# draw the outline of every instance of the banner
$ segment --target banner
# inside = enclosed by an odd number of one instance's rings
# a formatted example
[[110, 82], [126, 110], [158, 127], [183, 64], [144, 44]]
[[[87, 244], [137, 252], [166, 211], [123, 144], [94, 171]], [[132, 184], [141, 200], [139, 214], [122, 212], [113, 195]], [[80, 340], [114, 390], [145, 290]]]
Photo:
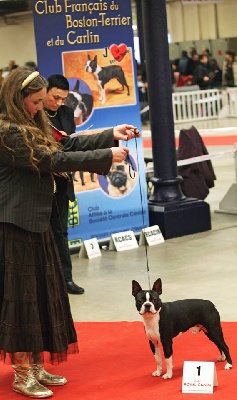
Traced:
[[[141, 132], [141, 126], [136, 75], [136, 62], [134, 55], [131, 7], [130, 1], [118, 0], [106, 1], [102, 0], [81, 2], [68, 0], [33, 0], [33, 6], [34, 24], [38, 67], [41, 74], [47, 77], [53, 74], [62, 74], [67, 77], [70, 87], [70, 92], [65, 104], [73, 108], [76, 125], [76, 131], [81, 134], [95, 134], [116, 125], [126, 123], [136, 125]], [[102, 239], [109, 238], [113, 233], [130, 230], [139, 232], [148, 225], [147, 198], [142, 138], [138, 138], [127, 143], [122, 142], [122, 146], [128, 146], [130, 153], [129, 161], [119, 164], [113, 164], [109, 173], [106, 177], [77, 171], [74, 175], [74, 183], [76, 195], [76, 201], [70, 204], [69, 217], [69, 238], [71, 246], [76, 246], [79, 242], [92, 238]]]

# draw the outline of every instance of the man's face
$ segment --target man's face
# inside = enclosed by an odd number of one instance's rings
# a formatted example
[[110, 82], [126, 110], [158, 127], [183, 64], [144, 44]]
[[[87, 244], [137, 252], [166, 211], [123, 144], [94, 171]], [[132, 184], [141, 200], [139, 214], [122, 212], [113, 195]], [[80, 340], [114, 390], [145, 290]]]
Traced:
[[59, 107], [63, 104], [69, 93], [69, 91], [60, 89], [56, 87], [53, 87], [47, 92], [46, 97], [45, 97], [43, 102], [46, 109], [53, 111], [57, 111]]

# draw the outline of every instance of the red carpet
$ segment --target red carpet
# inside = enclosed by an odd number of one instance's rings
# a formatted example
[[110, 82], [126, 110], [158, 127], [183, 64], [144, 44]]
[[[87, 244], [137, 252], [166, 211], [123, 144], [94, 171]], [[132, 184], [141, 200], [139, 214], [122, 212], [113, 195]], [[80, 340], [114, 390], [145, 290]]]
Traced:
[[[46, 363], [46, 369], [52, 373], [65, 375], [69, 383], [63, 387], [50, 387], [54, 392], [53, 399], [62, 400], [173, 400], [188, 399], [203, 400], [212, 398], [216, 400], [237, 400], [237, 355], [236, 351], [237, 335], [237, 323], [222, 323], [224, 335], [233, 360], [234, 368], [228, 371], [224, 371], [224, 363], [216, 363], [217, 375], [219, 385], [214, 388], [214, 394], [181, 394], [183, 361], [212, 361], [216, 360], [219, 354], [215, 346], [201, 333], [194, 335], [188, 332], [174, 339], [173, 379], [165, 381], [159, 377], [152, 377], [151, 373], [155, 368], [155, 362], [144, 333], [142, 322], [110, 322], [106, 323], [75, 323], [79, 340], [80, 354], [69, 357], [69, 361], [58, 366], [52, 366]], [[0, 364], [0, 400], [14, 400], [27, 398], [12, 391], [11, 386], [13, 378], [13, 370], [9, 365]]]
[[[202, 136], [203, 141], [206, 146], [226, 146], [235, 145], [233, 144], [237, 142], [237, 136], [235, 135], [225, 135], [223, 136]], [[151, 148], [152, 144], [152, 142], [151, 138], [143, 138], [143, 147], [146, 148]], [[177, 148], [179, 143], [179, 142], [178, 138], [175, 139], [176, 145]]]

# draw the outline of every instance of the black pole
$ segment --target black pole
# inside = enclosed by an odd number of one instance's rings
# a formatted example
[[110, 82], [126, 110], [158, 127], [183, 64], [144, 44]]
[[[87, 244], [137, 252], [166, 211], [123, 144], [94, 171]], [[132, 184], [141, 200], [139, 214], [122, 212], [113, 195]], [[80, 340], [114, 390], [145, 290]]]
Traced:
[[142, 12], [142, 0], [136, 0], [136, 8], [137, 22], [139, 41], [139, 47], [141, 63], [142, 67], [144, 67], [145, 59], [144, 39], [143, 23]]
[[177, 200], [183, 198], [180, 186], [180, 177], [177, 176], [177, 166], [172, 105], [172, 92], [171, 69], [169, 58], [169, 53], [167, 27], [166, 11], [165, 0], [145, 0], [143, 3], [143, 16], [145, 43], [147, 76], [148, 80], [149, 102], [150, 119], [152, 135], [152, 147], [154, 167], [154, 177], [152, 181], [154, 185], [154, 194], [150, 197], [149, 201], [162, 201]]
[[182, 179], [177, 172], [177, 163], [175, 143], [173, 111], [172, 108], [172, 92], [171, 69], [169, 57], [168, 32], [167, 25], [166, 4], [165, 0], [142, 0], [142, 7], [144, 40], [147, 75], [151, 132], [152, 138], [152, 147], [154, 170], [154, 177], [150, 179], [154, 187], [154, 191], [148, 201], [149, 209], [150, 225], [158, 224], [165, 238], [175, 237], [207, 230], [211, 228], [209, 205], [200, 200], [187, 198], [183, 195], [180, 184]]

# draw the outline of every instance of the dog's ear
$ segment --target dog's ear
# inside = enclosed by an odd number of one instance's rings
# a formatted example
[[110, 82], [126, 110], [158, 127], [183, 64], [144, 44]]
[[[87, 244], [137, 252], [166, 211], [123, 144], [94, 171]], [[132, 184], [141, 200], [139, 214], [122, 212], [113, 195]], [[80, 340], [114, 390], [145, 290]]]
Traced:
[[160, 296], [162, 293], [162, 282], [160, 278], [159, 278], [154, 282], [152, 290], [156, 291]]
[[80, 81], [78, 80], [77, 80], [74, 88], [73, 91], [78, 92], [79, 92]]
[[88, 55], [88, 59], [90, 62], [91, 59], [89, 53]]
[[94, 60], [97, 64], [97, 55], [95, 55]]
[[138, 282], [134, 280], [132, 280], [132, 295], [135, 297], [139, 291], [143, 290], [142, 289]]

